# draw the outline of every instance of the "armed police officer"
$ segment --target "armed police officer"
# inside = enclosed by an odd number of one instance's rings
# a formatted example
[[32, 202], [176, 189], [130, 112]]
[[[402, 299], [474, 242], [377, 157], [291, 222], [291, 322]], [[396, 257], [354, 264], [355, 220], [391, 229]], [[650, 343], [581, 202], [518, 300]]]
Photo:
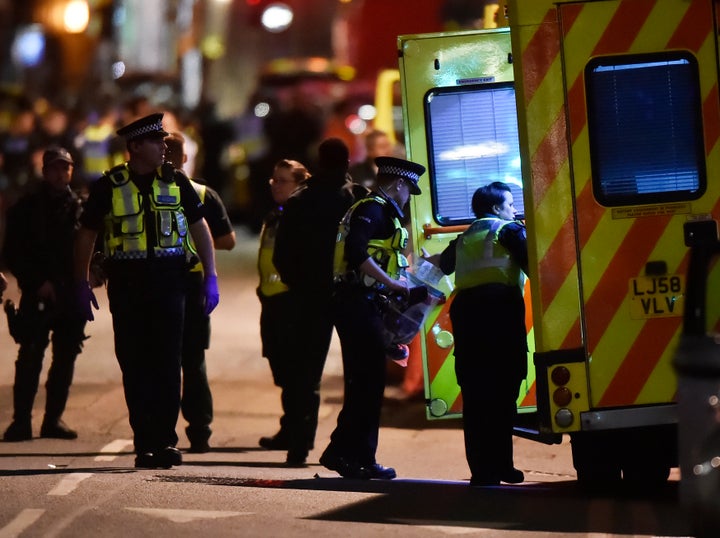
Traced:
[[175, 446], [178, 439], [175, 431], [180, 405], [182, 334], [184, 324], [186, 275], [188, 267], [185, 237], [190, 232], [203, 268], [204, 311], [208, 316], [219, 301], [213, 244], [201, 201], [186, 176], [164, 161], [166, 131], [162, 129], [162, 113], [143, 117], [117, 131], [125, 139], [130, 161], [111, 169], [92, 184], [76, 242], [76, 270], [78, 302], [88, 320], [93, 320], [92, 307], [97, 305], [87, 282], [89, 265], [98, 233], [102, 234], [107, 263], [107, 291], [113, 323], [116, 356], [120, 365], [136, 453], [135, 466], [142, 468], [166, 468], [183, 463], [181, 455]]
[[378, 167], [375, 191], [371, 195], [355, 203], [344, 217], [340, 227], [341, 232], [347, 228], [345, 239], [337, 244], [335, 273], [338, 280], [334, 301], [335, 324], [341, 344], [344, 373], [344, 402], [329, 444], [320, 459], [321, 464], [347, 478], [378, 479], [392, 479], [397, 475], [393, 468], [382, 466], [376, 462], [380, 416], [385, 385], [386, 365], [386, 343], [381, 297], [394, 293], [408, 295], [408, 282], [400, 279], [401, 271], [407, 263], [402, 253], [407, 243], [407, 231], [402, 227], [403, 209], [412, 194], [420, 194], [418, 180], [426, 169], [420, 164], [392, 157], [378, 157], [375, 161]]
[[81, 351], [84, 338], [85, 321], [74, 307], [73, 292], [73, 243], [81, 208], [80, 200], [69, 188], [74, 162], [68, 151], [60, 147], [50, 147], [43, 154], [43, 179], [36, 192], [24, 196], [8, 211], [5, 243], [3, 253], [4, 261], [17, 280], [22, 293], [18, 311], [11, 313], [11, 334], [20, 346], [16, 363], [13, 393], [14, 412], [13, 421], [4, 433], [4, 441], [24, 441], [32, 438], [32, 409], [39, 382], [44, 355], [52, 337], [52, 362], [47, 376], [45, 413], [40, 432], [41, 437], [76, 439], [77, 433], [66, 425], [61, 418], [65, 409], [73, 376], [75, 360]]

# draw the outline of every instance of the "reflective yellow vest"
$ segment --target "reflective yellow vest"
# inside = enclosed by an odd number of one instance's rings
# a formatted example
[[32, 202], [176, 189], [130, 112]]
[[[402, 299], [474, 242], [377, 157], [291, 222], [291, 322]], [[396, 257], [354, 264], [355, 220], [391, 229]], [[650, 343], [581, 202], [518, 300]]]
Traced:
[[[401, 270], [409, 266], [407, 259], [402, 252], [407, 247], [408, 233], [397, 217], [393, 217], [394, 230], [390, 238], [372, 239], [368, 242], [367, 253], [392, 279], [400, 276]], [[373, 287], [376, 283], [375, 279], [367, 275], [348, 270], [345, 255], [345, 241], [350, 229], [350, 220], [353, 212], [360, 204], [372, 201], [385, 205], [389, 202], [383, 198], [374, 194], [358, 201], [349, 208], [339, 225], [334, 254], [334, 273], [335, 281], [358, 281], [369, 287]]]
[[[189, 271], [193, 272], [202, 272], [203, 269], [202, 264], [197, 256], [197, 250], [191, 236], [188, 232], [185, 237], [185, 246], [190, 256], [195, 256], [196, 261]], [[197, 194], [201, 202], [204, 203], [205, 201], [206, 190], [207, 190], [206, 186], [191, 179], [190, 182]]]
[[465, 289], [489, 283], [500, 283], [508, 285], [517, 285], [523, 288], [522, 269], [512, 259], [508, 250], [498, 242], [498, 236], [501, 228], [513, 221], [508, 221], [495, 218], [482, 218], [473, 222], [468, 229], [459, 236], [456, 245], [456, 256], [455, 283], [457, 289]]
[[85, 142], [83, 148], [83, 167], [86, 174], [94, 179], [98, 177], [106, 170], [113, 165], [113, 156], [110, 149], [110, 142], [115, 132], [115, 127], [108, 124], [102, 124], [100, 125], [89, 125], [83, 131]]
[[149, 245], [142, 197], [136, 185], [129, 178], [129, 171], [126, 163], [115, 167], [105, 173], [112, 181], [112, 210], [105, 218], [105, 253], [111, 259], [119, 260], [126, 259], [146, 259], [151, 248], [154, 257], [164, 257], [185, 256], [184, 238], [187, 234], [187, 224], [181, 205], [180, 187], [170, 178], [167, 182], [162, 179], [162, 169], [158, 168], [157, 174], [153, 181], [149, 200], [150, 210], [153, 217], [146, 220], [150, 223], [154, 223], [157, 245]]
[[268, 297], [280, 294], [288, 290], [288, 287], [282, 282], [279, 274], [272, 261], [279, 219], [275, 219], [274, 222], [264, 223], [260, 234], [260, 242], [258, 258], [258, 270], [260, 279], [259, 290], [263, 296]]

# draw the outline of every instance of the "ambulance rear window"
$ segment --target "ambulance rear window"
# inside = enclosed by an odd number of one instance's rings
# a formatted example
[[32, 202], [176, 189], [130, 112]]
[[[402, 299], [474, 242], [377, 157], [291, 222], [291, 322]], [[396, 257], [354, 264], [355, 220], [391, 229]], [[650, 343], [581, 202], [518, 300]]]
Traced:
[[513, 83], [488, 83], [429, 90], [425, 97], [425, 116], [427, 127], [429, 173], [434, 214], [438, 223], [443, 225], [465, 224], [473, 221], [475, 217], [471, 209], [471, 198], [476, 189], [494, 181], [502, 181], [510, 185], [519, 218], [524, 212], [515, 95]]
[[679, 51], [661, 53], [595, 58], [585, 68], [588, 124], [594, 194], [600, 204], [610, 206], [647, 204], [696, 199], [702, 195], [706, 186], [705, 157], [702, 130], [701, 102], [697, 61], [691, 53]]

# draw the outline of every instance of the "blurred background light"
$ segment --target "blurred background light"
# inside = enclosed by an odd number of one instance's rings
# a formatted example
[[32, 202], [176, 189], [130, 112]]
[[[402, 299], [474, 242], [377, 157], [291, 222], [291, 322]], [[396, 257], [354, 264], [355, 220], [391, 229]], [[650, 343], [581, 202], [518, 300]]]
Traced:
[[63, 19], [63, 26], [66, 32], [71, 33], [82, 33], [87, 29], [90, 17], [89, 8], [87, 0], [71, 0], [65, 7]]
[[286, 4], [282, 3], [273, 3], [268, 5], [262, 13], [261, 22], [264, 28], [268, 31], [274, 33], [279, 33], [289, 28], [293, 21], [294, 15], [292, 8]]
[[12, 46], [12, 57], [14, 62], [18, 65], [25, 67], [33, 67], [39, 64], [43, 60], [45, 51], [45, 38], [41, 24], [32, 24], [18, 30]]

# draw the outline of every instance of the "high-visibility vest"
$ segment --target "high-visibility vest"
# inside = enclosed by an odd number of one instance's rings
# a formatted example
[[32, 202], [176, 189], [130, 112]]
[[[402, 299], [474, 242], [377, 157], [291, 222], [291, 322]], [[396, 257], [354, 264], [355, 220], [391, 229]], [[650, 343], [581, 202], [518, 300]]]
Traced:
[[[407, 259], [402, 252], [406, 247], [408, 239], [408, 232], [401, 224], [397, 217], [393, 217], [394, 232], [387, 238], [373, 238], [368, 242], [367, 251], [369, 256], [392, 278], [397, 278], [403, 269], [409, 265]], [[334, 254], [334, 276], [336, 281], [356, 281], [373, 288], [376, 284], [375, 279], [358, 271], [349, 271], [345, 257], [345, 240], [350, 230], [350, 221], [353, 211], [363, 203], [374, 201], [384, 206], [388, 204], [387, 200], [377, 195], [371, 195], [359, 200], [349, 208], [339, 225]]]
[[96, 179], [106, 170], [114, 164], [110, 145], [115, 129], [112, 125], [106, 124], [99, 125], [90, 125], [85, 128], [82, 133], [84, 140], [82, 148], [83, 158], [83, 167], [84, 171], [89, 178]]
[[[191, 235], [188, 233], [185, 237], [185, 245], [189, 255], [194, 257], [195, 262], [190, 269], [191, 272], [202, 272], [203, 268], [202, 264], [197, 255], [197, 250]], [[201, 202], [204, 203], [207, 189], [206, 186], [191, 179], [190, 182], [197, 194]]]
[[274, 218], [267, 219], [263, 224], [260, 234], [260, 243], [258, 257], [258, 270], [260, 279], [259, 290], [263, 296], [268, 297], [282, 293], [289, 289], [282, 281], [279, 274], [272, 261], [279, 219], [279, 211], [277, 215], [273, 214]]
[[[112, 210], [105, 218], [105, 254], [111, 259], [117, 260], [130, 259], [147, 259], [150, 251], [155, 258], [185, 256], [186, 252], [184, 241], [188, 228], [181, 204], [180, 188], [172, 178], [162, 178], [162, 169], [158, 168], [149, 197], [149, 209], [152, 215], [145, 219], [145, 209], [139, 189], [130, 179], [127, 163], [115, 167], [105, 173], [112, 182]], [[149, 245], [146, 221], [155, 227], [156, 244]]]
[[523, 282], [521, 269], [513, 260], [508, 250], [497, 241], [501, 229], [506, 225], [512, 222], [496, 218], [482, 218], [473, 222], [468, 229], [459, 236], [456, 245], [456, 256], [455, 279], [456, 288], [465, 289], [489, 283], [499, 283], [509, 285], [516, 285], [522, 288]]

